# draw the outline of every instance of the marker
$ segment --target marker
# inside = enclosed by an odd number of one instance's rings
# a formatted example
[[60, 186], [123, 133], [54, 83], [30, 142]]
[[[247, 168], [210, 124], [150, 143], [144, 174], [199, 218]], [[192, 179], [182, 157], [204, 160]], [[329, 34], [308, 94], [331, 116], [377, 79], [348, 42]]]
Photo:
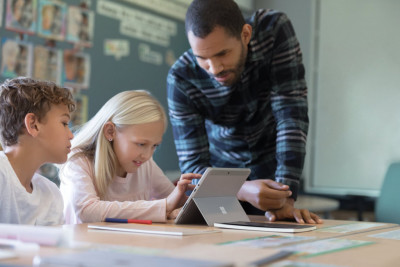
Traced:
[[107, 218], [106, 217], [105, 222], [120, 223], [129, 223], [146, 224], [152, 224], [152, 221], [150, 220], [144, 220], [128, 219], [111, 218]]

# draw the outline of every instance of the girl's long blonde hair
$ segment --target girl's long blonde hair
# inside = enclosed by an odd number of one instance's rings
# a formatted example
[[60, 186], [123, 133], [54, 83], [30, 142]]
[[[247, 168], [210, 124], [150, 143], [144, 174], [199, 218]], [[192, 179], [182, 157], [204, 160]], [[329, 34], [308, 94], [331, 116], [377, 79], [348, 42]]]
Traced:
[[119, 93], [107, 101], [91, 120], [86, 123], [76, 132], [72, 142], [72, 151], [69, 158], [83, 157], [92, 163], [94, 182], [97, 192], [102, 200], [111, 181], [116, 174], [116, 169], [117, 159], [111, 143], [105, 137], [103, 133], [104, 125], [108, 122], [112, 122], [118, 128], [131, 125], [142, 124], [157, 121], [163, 121], [166, 129], [167, 125], [167, 118], [164, 110], [162, 106], [149, 92], [142, 90], [133, 90]]

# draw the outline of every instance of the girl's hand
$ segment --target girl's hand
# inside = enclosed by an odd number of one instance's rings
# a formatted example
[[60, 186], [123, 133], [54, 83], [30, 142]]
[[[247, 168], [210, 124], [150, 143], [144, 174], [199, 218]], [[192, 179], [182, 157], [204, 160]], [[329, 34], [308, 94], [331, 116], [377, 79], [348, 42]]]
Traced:
[[184, 194], [188, 190], [193, 190], [195, 186], [191, 184], [191, 180], [193, 179], [197, 179], [201, 178], [201, 174], [187, 173], [186, 174], [182, 174], [175, 188], [167, 198], [166, 201], [167, 201], [167, 205], [166, 214], [168, 219], [170, 213], [175, 209], [181, 207], [185, 202], [187, 198], [188, 197]]
[[177, 208], [179, 209], [176, 209], [169, 213], [167, 217], [168, 220], [175, 219], [179, 213], [181, 209], [182, 208]]

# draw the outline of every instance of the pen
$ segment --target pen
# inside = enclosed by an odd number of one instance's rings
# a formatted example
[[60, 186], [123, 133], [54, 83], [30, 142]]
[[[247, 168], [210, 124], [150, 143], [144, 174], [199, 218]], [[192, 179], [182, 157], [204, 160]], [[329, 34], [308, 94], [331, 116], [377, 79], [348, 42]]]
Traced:
[[295, 253], [293, 252], [295, 251], [283, 250], [275, 254], [259, 260], [249, 263], [249, 266], [254, 267], [264, 266], [264, 265], [272, 262], [289, 256]]
[[107, 218], [106, 217], [105, 222], [122, 223], [129, 223], [146, 224], [152, 224], [152, 221], [150, 220], [143, 220], [131, 219], [127, 219], [111, 218]]

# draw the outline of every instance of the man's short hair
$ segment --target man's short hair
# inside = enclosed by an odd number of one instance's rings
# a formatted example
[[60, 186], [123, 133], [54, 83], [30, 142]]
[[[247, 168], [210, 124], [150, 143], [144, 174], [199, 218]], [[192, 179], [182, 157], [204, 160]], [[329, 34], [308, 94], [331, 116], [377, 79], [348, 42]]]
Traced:
[[194, 0], [187, 10], [185, 22], [186, 34], [188, 34], [191, 30], [195, 36], [200, 38], [204, 38], [210, 34], [217, 26], [223, 27], [230, 36], [240, 39], [242, 30], [245, 23], [244, 17], [236, 3], [232, 0]]
[[25, 116], [29, 113], [34, 113], [40, 122], [44, 118], [50, 109], [52, 104], [65, 104], [71, 113], [75, 108], [74, 101], [71, 92], [68, 88], [59, 87], [54, 82], [36, 80], [31, 78], [19, 77], [13, 79], [9, 79], [0, 85], [0, 137], [3, 147], [17, 144], [19, 136], [23, 133]]

